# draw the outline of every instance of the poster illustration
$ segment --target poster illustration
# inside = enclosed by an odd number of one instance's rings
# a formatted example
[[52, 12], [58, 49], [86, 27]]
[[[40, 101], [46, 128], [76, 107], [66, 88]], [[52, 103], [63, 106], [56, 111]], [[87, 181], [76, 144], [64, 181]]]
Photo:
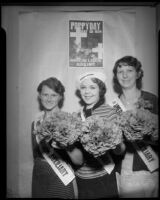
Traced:
[[103, 67], [103, 22], [101, 21], [88, 21], [70, 20], [69, 23], [69, 66], [72, 67]]

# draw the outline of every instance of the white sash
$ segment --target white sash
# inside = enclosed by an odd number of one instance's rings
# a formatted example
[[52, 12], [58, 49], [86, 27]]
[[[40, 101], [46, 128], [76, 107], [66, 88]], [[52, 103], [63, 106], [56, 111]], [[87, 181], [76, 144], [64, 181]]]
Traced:
[[[63, 161], [61, 157], [54, 151], [55, 152], [51, 155], [44, 153], [41, 147], [40, 143], [41, 139], [36, 134], [36, 140], [39, 145], [40, 149], [41, 152], [44, 158], [48, 163], [60, 179], [64, 184], [65, 186], [69, 184], [75, 177], [74, 173], [71, 168], [71, 167], [67, 165], [67, 163]], [[37, 122], [42, 122], [43, 120], [44, 112], [41, 112], [36, 118], [36, 120], [34, 122], [34, 130], [38, 129], [37, 128]]]
[[152, 172], [159, 168], [159, 161], [158, 157], [151, 147], [151, 146], [142, 145], [138, 145], [138, 143], [133, 143], [133, 145], [141, 158], [146, 165], [150, 172]]
[[41, 152], [43, 156], [48, 163], [52, 168], [57, 175], [64, 184], [65, 186], [69, 184], [75, 177], [74, 173], [73, 172], [70, 167], [65, 163], [67, 162], [64, 162], [60, 156], [55, 152], [51, 155], [49, 155], [43, 152], [39, 143], [40, 143], [40, 141], [38, 137], [39, 136], [36, 136], [36, 140], [39, 145]]
[[112, 158], [108, 152], [107, 155], [110, 162], [106, 164], [105, 163], [104, 161], [103, 161], [99, 158], [96, 159], [102, 164], [104, 169], [106, 170], [108, 174], [112, 174], [111, 173], [113, 170], [115, 166], [115, 164]]
[[114, 107], [117, 113], [121, 113], [122, 111], [126, 111], [126, 109], [119, 98], [116, 98], [111, 101], [109, 103], [110, 106]]

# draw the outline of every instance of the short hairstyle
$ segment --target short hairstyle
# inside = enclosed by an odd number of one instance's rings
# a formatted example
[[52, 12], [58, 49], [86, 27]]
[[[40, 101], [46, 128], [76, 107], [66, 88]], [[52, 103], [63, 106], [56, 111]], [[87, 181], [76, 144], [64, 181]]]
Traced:
[[[42, 87], [45, 86], [49, 87], [51, 89], [57, 93], [62, 97], [58, 103], [59, 108], [61, 108], [63, 105], [64, 99], [64, 95], [65, 89], [62, 83], [58, 79], [54, 77], [50, 77], [50, 78], [44, 80], [38, 85], [37, 90], [39, 94], [42, 92]], [[41, 101], [40, 102], [41, 104]]]
[[142, 84], [143, 70], [141, 69], [142, 67], [141, 62], [136, 58], [132, 56], [125, 56], [121, 58], [116, 61], [113, 69], [113, 87], [116, 93], [118, 93], [120, 96], [122, 93], [122, 88], [118, 81], [117, 76], [117, 68], [123, 66], [121, 65], [126, 65], [134, 67], [136, 71], [139, 75], [139, 76], [136, 81], [136, 86], [139, 90], [140, 89], [142, 88]]
[[[99, 92], [100, 100], [99, 101], [103, 103], [105, 102], [105, 94], [107, 90], [105, 83], [100, 80], [97, 78], [91, 78], [92, 81], [97, 84], [99, 88]], [[85, 104], [86, 106], [86, 104], [82, 98], [81, 95], [80, 89], [78, 89], [76, 90], [76, 94], [80, 99], [80, 104], [84, 106]]]

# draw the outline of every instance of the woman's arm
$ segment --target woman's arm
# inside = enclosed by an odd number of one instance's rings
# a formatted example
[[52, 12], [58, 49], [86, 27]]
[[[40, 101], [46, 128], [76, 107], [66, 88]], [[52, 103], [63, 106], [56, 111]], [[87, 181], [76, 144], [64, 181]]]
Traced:
[[33, 133], [34, 127], [34, 123], [33, 121], [31, 128], [31, 136], [32, 148], [33, 158], [36, 159], [37, 157], [41, 157], [42, 158], [43, 157], [40, 151], [38, 143], [37, 143], [35, 134]]
[[78, 165], [82, 165], [84, 161], [83, 154], [83, 153], [79, 148], [75, 147], [71, 150], [67, 150], [67, 154], [68, 154], [70, 158], [73, 163], [73, 164]]

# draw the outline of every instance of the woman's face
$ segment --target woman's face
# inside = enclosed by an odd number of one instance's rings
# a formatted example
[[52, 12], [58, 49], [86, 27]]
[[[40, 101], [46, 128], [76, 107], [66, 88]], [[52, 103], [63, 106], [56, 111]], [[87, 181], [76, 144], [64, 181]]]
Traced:
[[126, 89], [129, 88], [127, 89], [131, 88], [136, 87], [136, 81], [138, 76], [136, 71], [134, 67], [126, 65], [122, 65], [122, 66], [117, 68], [117, 78], [122, 88]]
[[41, 101], [42, 104], [45, 110], [52, 110], [56, 108], [58, 108], [58, 104], [61, 98], [61, 96], [57, 93], [48, 87], [49, 86], [44, 85], [43, 87], [42, 85], [42, 90], [39, 97], [40, 97]]
[[92, 108], [99, 100], [100, 96], [99, 98], [99, 86], [90, 79], [85, 79], [80, 85], [80, 90], [81, 96], [84, 101], [87, 105], [88, 108]]

